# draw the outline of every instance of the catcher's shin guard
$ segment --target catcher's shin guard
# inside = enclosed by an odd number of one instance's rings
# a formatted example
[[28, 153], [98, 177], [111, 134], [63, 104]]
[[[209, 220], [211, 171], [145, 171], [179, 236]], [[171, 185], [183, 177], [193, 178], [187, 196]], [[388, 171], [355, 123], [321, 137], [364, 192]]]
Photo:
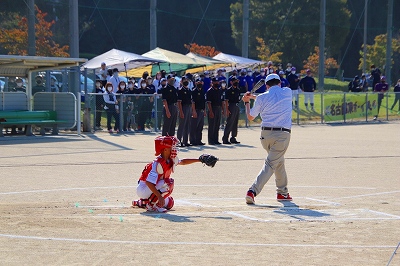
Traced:
[[166, 198], [165, 201], [166, 202], [164, 208], [168, 210], [170, 210], [174, 205], [174, 201], [173, 197], [170, 196]]

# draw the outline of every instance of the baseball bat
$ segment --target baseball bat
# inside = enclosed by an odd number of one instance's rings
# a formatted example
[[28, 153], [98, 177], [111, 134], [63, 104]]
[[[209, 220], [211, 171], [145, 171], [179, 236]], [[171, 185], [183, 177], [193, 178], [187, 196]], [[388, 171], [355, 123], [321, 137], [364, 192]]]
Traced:
[[265, 84], [265, 79], [262, 79], [258, 81], [253, 87], [253, 88], [250, 93], [252, 94]]

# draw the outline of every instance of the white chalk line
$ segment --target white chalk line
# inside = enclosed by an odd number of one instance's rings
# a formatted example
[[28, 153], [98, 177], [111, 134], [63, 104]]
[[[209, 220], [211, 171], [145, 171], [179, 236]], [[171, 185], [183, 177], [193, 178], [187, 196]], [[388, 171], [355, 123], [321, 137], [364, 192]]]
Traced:
[[[66, 188], [50, 189], [38, 190], [18, 191], [4, 192], [0, 192], [0, 195], [12, 195], [17, 194], [38, 193], [44, 193], [51, 192], [68, 191], [81, 190], [104, 189], [127, 189], [125, 188], [133, 189], [137, 187], [135, 186], [111, 186], [101, 187], [98, 186], [94, 187], [88, 187]], [[293, 188], [315, 188], [338, 189], [354, 189], [369, 190], [373, 190], [377, 188], [365, 187], [350, 187], [328, 186], [293, 186]], [[229, 185], [207, 184], [195, 184], [193, 185], [178, 185], [181, 187], [247, 187], [244, 185]]]
[[335, 200], [342, 199], [356, 198], [363, 197], [376, 196], [390, 194], [400, 193], [400, 190], [396, 190], [398, 191], [391, 191], [375, 193], [365, 194], [349, 196], [334, 198]]
[[177, 242], [169, 241], [146, 241], [124, 240], [89, 239], [65, 238], [48, 237], [32, 236], [22, 235], [0, 234], [0, 237], [6, 238], [17, 239], [33, 240], [46, 241], [61, 241], [66, 242], [89, 243], [102, 243], [125, 244], [148, 245], [187, 245], [210, 246], [228, 246], [251, 247], [292, 247], [307, 248], [311, 247], [318, 248], [338, 248], [377, 249], [392, 249], [397, 246], [385, 245], [351, 245], [349, 244], [345, 245], [323, 244], [297, 244], [275, 243], [249, 243], [215, 242], [189, 242], [187, 241], [183, 242], [175, 241]]

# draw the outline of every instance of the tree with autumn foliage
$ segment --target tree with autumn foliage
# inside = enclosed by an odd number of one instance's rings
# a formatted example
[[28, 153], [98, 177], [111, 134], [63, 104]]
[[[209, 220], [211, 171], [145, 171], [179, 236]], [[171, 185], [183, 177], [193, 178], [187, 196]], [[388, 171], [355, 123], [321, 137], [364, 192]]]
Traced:
[[262, 38], [258, 37], [256, 37], [258, 44], [256, 47], [256, 49], [258, 52], [258, 58], [263, 61], [266, 62], [271, 61], [275, 63], [280, 63], [283, 61], [279, 58], [281, 57], [283, 53], [281, 52], [271, 53], [270, 49], [269, 48], [265, 43], [265, 42]]
[[[68, 52], [69, 46], [65, 45], [61, 47], [52, 38], [53, 34], [50, 28], [56, 22], [53, 20], [48, 22], [44, 19], [48, 14], [43, 12], [35, 5], [36, 15], [35, 32], [36, 52], [36, 56], [45, 56], [66, 57], [70, 57]], [[17, 21], [16, 27], [4, 28], [0, 29], [0, 43], [8, 52], [8, 54], [17, 55], [28, 55], [28, 21], [26, 17], [22, 17], [16, 13], [14, 20]]]
[[[384, 69], [386, 62], [386, 54], [387, 38], [387, 34], [382, 34], [374, 37], [374, 44], [370, 45], [367, 45], [367, 49], [366, 60], [367, 67], [373, 64], [382, 69]], [[392, 51], [391, 58], [393, 58], [394, 53], [399, 54], [400, 50], [400, 43], [399, 39], [392, 38]], [[362, 49], [360, 52], [360, 60], [359, 69], [361, 70], [363, 67], [363, 58], [364, 54]], [[394, 63], [394, 59], [391, 60], [392, 66]], [[362, 47], [363, 49], [363, 44]]]
[[199, 45], [195, 43], [191, 43], [189, 44], [184, 44], [184, 47], [190, 52], [203, 56], [209, 57], [213, 57], [220, 53], [221, 52], [214, 49], [216, 48], [209, 46], [207, 46]]
[[[305, 74], [306, 70], [309, 69], [318, 76], [319, 70], [319, 47], [316, 46], [314, 49], [315, 52], [308, 57], [306, 61], [305, 59], [304, 62], [303, 70], [301, 70], [301, 73]], [[326, 58], [325, 60], [324, 67], [325, 75], [327, 75], [328, 74], [330, 69], [335, 69], [339, 68], [339, 66], [337, 62], [334, 58]]]

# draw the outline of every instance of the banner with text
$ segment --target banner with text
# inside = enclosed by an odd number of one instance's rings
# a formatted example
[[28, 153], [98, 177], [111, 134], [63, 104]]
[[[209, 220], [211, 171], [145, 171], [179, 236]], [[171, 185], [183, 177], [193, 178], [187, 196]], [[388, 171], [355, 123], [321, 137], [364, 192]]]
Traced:
[[345, 120], [357, 118], [365, 118], [368, 112], [368, 116], [372, 116], [376, 114], [377, 110], [377, 105], [378, 95], [376, 94], [357, 93], [351, 94], [328, 94], [324, 95], [324, 118], [326, 122], [332, 121]]

